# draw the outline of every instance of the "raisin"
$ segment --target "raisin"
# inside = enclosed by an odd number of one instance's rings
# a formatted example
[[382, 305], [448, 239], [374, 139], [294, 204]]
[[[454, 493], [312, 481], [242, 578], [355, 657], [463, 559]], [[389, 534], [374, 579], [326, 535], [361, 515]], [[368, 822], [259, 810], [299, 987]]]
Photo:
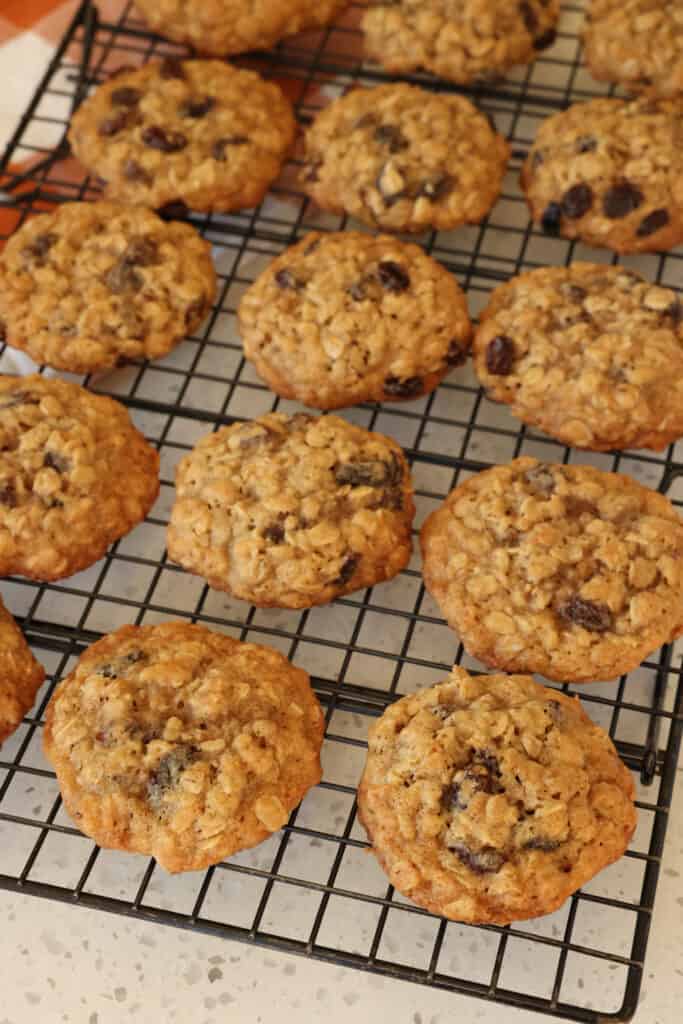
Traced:
[[338, 575], [333, 581], [333, 585], [346, 585], [353, 576], [360, 561], [360, 555], [356, 554], [351, 554], [342, 564]]
[[665, 315], [671, 317], [674, 326], [677, 327], [683, 322], [683, 306], [677, 298], [669, 306], [665, 311]]
[[561, 844], [561, 842], [557, 840], [553, 840], [546, 837], [536, 836], [526, 842], [524, 845], [524, 850], [537, 850], [545, 852], [551, 852], [557, 849]]
[[285, 537], [285, 531], [282, 525], [278, 523], [275, 523], [270, 525], [263, 530], [263, 538], [275, 544], [281, 544]]
[[515, 348], [513, 340], [509, 337], [505, 335], [498, 335], [491, 340], [487, 346], [485, 358], [486, 366], [488, 372], [494, 375], [508, 376], [512, 371], [515, 358]]
[[11, 480], [6, 482], [0, 483], [0, 504], [12, 508], [17, 506], [17, 496], [15, 486]]
[[174, 200], [165, 204], [157, 210], [158, 216], [167, 221], [186, 219], [190, 211], [186, 204], [181, 200]]
[[45, 265], [45, 257], [49, 251], [59, 239], [58, 235], [54, 233], [46, 233], [37, 236], [31, 243], [22, 250], [22, 255], [27, 259], [35, 262], [40, 266]]
[[586, 289], [571, 282], [563, 282], [560, 287], [560, 291], [566, 298], [575, 303], [581, 303], [586, 298], [588, 293]]
[[44, 456], [43, 465], [48, 468], [52, 468], [57, 472], [61, 474], [67, 472], [71, 466], [71, 460], [57, 453], [48, 451]]
[[151, 238], [140, 237], [131, 241], [124, 252], [123, 257], [129, 264], [141, 266], [148, 266], [157, 265], [160, 261], [159, 253], [157, 243]]
[[458, 339], [452, 339], [450, 343], [446, 356], [446, 362], [449, 367], [457, 367], [462, 365], [466, 362], [467, 356], [467, 347], [462, 344]]
[[185, 148], [188, 143], [186, 136], [179, 132], [164, 129], [163, 127], [156, 125], [151, 125], [144, 130], [142, 134], [142, 141], [149, 147], [165, 153], [172, 153], [177, 152]]
[[185, 73], [182, 61], [177, 58], [171, 57], [165, 57], [159, 67], [160, 76], [164, 79], [185, 79]]
[[559, 614], [562, 619], [582, 627], [591, 632], [602, 633], [610, 630], [613, 625], [613, 614], [607, 605], [587, 600], [575, 595], [559, 607]]
[[105, 137], [110, 137], [117, 134], [132, 124], [131, 114], [133, 111], [129, 108], [125, 108], [111, 118], [107, 118], [101, 122], [98, 127], [98, 135]]
[[451, 193], [455, 184], [455, 178], [450, 175], [443, 175], [438, 177], [427, 179], [422, 182], [418, 193], [418, 197], [423, 197], [433, 201], [437, 201], [444, 198]]
[[556, 202], [550, 202], [545, 209], [541, 218], [541, 226], [544, 233], [552, 236], [556, 236], [560, 234], [562, 210], [560, 204]]
[[323, 161], [319, 159], [318, 159], [305, 163], [302, 170], [303, 177], [303, 181], [309, 183], [315, 183], [319, 181], [319, 171], [322, 165]]
[[200, 99], [190, 100], [181, 110], [181, 116], [197, 119], [202, 118], [214, 108], [215, 104], [215, 98], [208, 96]]
[[378, 142], [388, 147], [390, 153], [394, 154], [408, 148], [409, 143], [402, 133], [398, 126], [390, 124], [380, 125], [375, 130], [373, 138]]
[[406, 378], [401, 378], [390, 376], [385, 379], [383, 386], [384, 393], [389, 396], [398, 398], [407, 399], [414, 398], [422, 394], [424, 389], [424, 383], [423, 378], [417, 376]]
[[637, 229], [636, 234], [637, 237], [647, 237], [668, 225], [670, 221], [668, 210], [664, 208], [661, 208], [653, 211], [642, 219]]
[[113, 679], [117, 678], [127, 670], [130, 666], [147, 660], [147, 656], [144, 651], [137, 650], [133, 650], [109, 663], [99, 666], [96, 670], [97, 674], [101, 675], [106, 678]]
[[363, 281], [357, 281], [348, 288], [348, 292], [355, 301], [363, 301], [367, 296], [366, 288]]
[[525, 480], [535, 494], [551, 495], [555, 489], [555, 478], [552, 472], [545, 464], [542, 463], [525, 472], [524, 477]]
[[572, 495], [567, 495], [564, 497], [565, 513], [569, 518], [579, 518], [583, 515], [588, 515], [594, 518], [599, 517], [599, 510], [592, 502]]
[[[441, 801], [443, 809], [447, 811], [458, 811], [465, 810], [467, 806], [467, 802], [461, 802], [461, 788], [456, 782], [445, 787], [442, 794]], [[435, 709], [431, 709], [433, 713]]]
[[245, 145], [249, 143], [248, 137], [244, 135], [232, 135], [234, 136], [225, 137], [218, 140], [212, 145], [212, 158], [220, 162], [226, 161], [227, 157], [227, 151], [228, 147]]
[[537, 16], [528, 0], [522, 0], [518, 5], [519, 11], [528, 32], [533, 34], [538, 26], [538, 20]]
[[379, 263], [378, 268], [378, 277], [381, 284], [385, 290], [394, 293], [401, 293], [407, 290], [410, 286], [410, 278], [406, 271], [400, 265], [393, 261], [384, 261]]
[[155, 811], [160, 812], [163, 808], [163, 799], [167, 792], [175, 787], [181, 779], [183, 772], [197, 759], [197, 749], [188, 745], [182, 744], [163, 756], [154, 771], [150, 773], [147, 785], [147, 800]]
[[533, 46], [535, 50], [542, 51], [551, 47], [555, 42], [557, 37], [557, 33], [555, 29], [551, 27], [533, 39]]
[[545, 705], [544, 710], [552, 720], [555, 725], [560, 725], [564, 723], [565, 719], [565, 713], [562, 704], [556, 700], [548, 700]]
[[25, 390], [18, 390], [13, 392], [6, 392], [1, 400], [1, 408], [5, 409], [15, 407], [21, 405], [40, 405], [40, 398]]
[[124, 254], [110, 269], [104, 278], [104, 282], [111, 292], [115, 294], [119, 294], [125, 291], [139, 291], [142, 287], [144, 283], [143, 279], [126, 259]]
[[136, 182], [148, 185], [152, 183], [152, 175], [144, 169], [139, 163], [133, 160], [128, 160], [123, 168], [123, 176], [127, 181]]
[[577, 153], [581, 154], [594, 151], [597, 147], [597, 140], [592, 136], [581, 136], [576, 140], [575, 147]]
[[6, 323], [2, 320], [0, 320], [0, 342], [5, 341], [7, 336], [7, 330]]
[[279, 288], [286, 290], [300, 290], [304, 285], [289, 269], [284, 268], [275, 273], [275, 281]]
[[357, 461], [338, 464], [334, 469], [335, 481], [340, 485], [380, 487], [393, 486], [402, 480], [402, 467], [397, 457], [393, 456], [391, 462], [380, 460]]
[[116, 106], [133, 107], [139, 103], [142, 97], [142, 93], [137, 89], [129, 87], [123, 87], [113, 91], [110, 96], [111, 103]]
[[209, 304], [206, 295], [200, 299], [194, 301], [190, 303], [185, 312], [185, 324], [188, 329], [198, 326], [203, 320], [209, 308]]
[[593, 202], [593, 192], [589, 185], [580, 183], [567, 190], [562, 198], [561, 205], [562, 214], [568, 218], [573, 219], [578, 219], [582, 217], [591, 209]]
[[644, 195], [638, 187], [627, 181], [622, 181], [611, 187], [603, 196], [603, 211], [606, 217], [613, 219], [620, 219], [627, 216], [638, 208], [644, 200]]
[[473, 850], [464, 843], [454, 843], [447, 847], [453, 853], [468, 867], [477, 874], [493, 873], [498, 872], [506, 861], [506, 857], [499, 852], [489, 847], [485, 847], [479, 850]]

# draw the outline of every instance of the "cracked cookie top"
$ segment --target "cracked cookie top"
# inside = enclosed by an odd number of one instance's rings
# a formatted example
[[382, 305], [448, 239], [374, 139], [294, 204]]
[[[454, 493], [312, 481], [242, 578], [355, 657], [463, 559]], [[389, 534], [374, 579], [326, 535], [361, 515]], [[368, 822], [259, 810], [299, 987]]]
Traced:
[[658, 251], [672, 248], [683, 239], [683, 98], [666, 100], [602, 98], [574, 105], [542, 122], [522, 171], [522, 183], [534, 219], [540, 222], [545, 233], [584, 240], [587, 244], [607, 247], [619, 252]]
[[63, 204], [54, 212], [30, 218], [9, 240], [0, 258], [0, 316], [8, 344], [26, 351], [35, 361], [75, 373], [86, 373], [114, 366], [130, 358], [160, 358], [198, 327], [210, 309], [217, 288], [210, 247], [191, 226], [177, 222], [166, 223], [149, 210], [104, 202]]
[[556, 465], [525, 457], [477, 474], [455, 488], [442, 506], [428, 517], [422, 530], [425, 581], [450, 625], [458, 631], [468, 651], [487, 665], [505, 670], [537, 672], [556, 681], [608, 680], [636, 668], [649, 653], [683, 632], [683, 519], [666, 498], [624, 475], [605, 472], [590, 466]]
[[496, 289], [482, 314], [473, 347], [475, 369], [490, 398], [509, 404], [516, 416], [526, 423], [540, 428], [569, 446], [599, 450], [642, 447], [661, 448], [683, 435], [683, 305], [674, 291], [650, 284], [640, 275], [625, 268], [576, 262], [567, 268], [542, 268], [521, 275]]
[[538, 684], [529, 676], [472, 676], [457, 666], [445, 682], [404, 698], [387, 709], [370, 731], [368, 758], [359, 791], [359, 811], [379, 860], [397, 890], [431, 911], [460, 921], [503, 924], [552, 912], [593, 875], [623, 854], [636, 825], [633, 781], [607, 734], [587, 717], [578, 701]]
[[674, 95], [683, 91], [683, 4], [678, 0], [592, 0], [586, 15], [583, 37], [586, 59], [592, 75], [599, 80], [617, 83], [632, 92], [646, 92], [651, 95], [666, 96]]
[[130, 531], [148, 513], [159, 492], [159, 456], [132, 424], [126, 409], [117, 401], [89, 392], [74, 383], [32, 375], [24, 378], [0, 376], [0, 574], [20, 574], [37, 580], [59, 580], [91, 565], [102, 556], [110, 544]]
[[278, 86], [249, 71], [215, 60], [180, 60], [170, 57], [159, 63], [150, 63], [136, 70], [123, 70], [97, 89], [79, 108], [72, 120], [68, 136], [74, 153], [87, 169], [107, 181], [106, 196], [111, 199], [156, 208], [178, 201], [195, 210], [227, 211], [256, 206], [280, 171], [297, 129], [291, 107]]
[[415, 513], [409, 469], [400, 447], [391, 439], [350, 424], [335, 416], [320, 417], [272, 413], [250, 422], [225, 427], [201, 440], [179, 465], [176, 476], [176, 498], [168, 531], [168, 555], [187, 569], [207, 579], [209, 584], [260, 606], [309, 607], [395, 576], [408, 562], [411, 551], [411, 523]]
[[147, 627], [126, 626], [91, 646], [56, 691], [48, 708], [44, 737], [46, 753], [55, 767], [65, 805], [80, 829], [101, 845], [152, 855], [169, 871], [198, 870], [259, 842], [282, 827], [307, 790], [320, 780], [320, 750], [324, 727], [323, 715], [306, 673], [269, 647], [240, 642], [197, 625], [173, 622]]
[[135, 0], [135, 4], [151, 28], [166, 38], [191, 45], [200, 53], [223, 56], [259, 49], [268, 49], [284, 37], [303, 31], [323, 27], [347, 4], [349, 0], [202, 0], [201, 4], [193, 0]]
[[369, 401], [389, 401], [415, 398], [433, 390], [450, 369], [466, 360], [471, 330], [465, 298], [454, 276], [420, 248], [385, 236], [374, 237], [356, 232], [311, 234], [276, 258], [245, 294], [239, 309], [239, 322], [246, 357], [254, 362], [259, 373], [276, 393], [324, 410]]
[[26, 712], [32, 707], [38, 690], [44, 681], [45, 672], [30, 650], [22, 633], [0, 599], [0, 745], [17, 728]]
[[478, 110], [463, 96], [432, 93], [415, 86], [398, 83], [368, 89], [358, 88], [335, 100], [317, 116], [305, 136], [305, 162], [300, 176], [304, 189], [324, 209], [347, 213], [372, 226], [394, 231], [420, 232], [429, 228], [445, 229], [482, 220], [499, 195], [510, 147]]
[[554, 45], [560, 6], [559, 0], [425, 0], [373, 0], [362, 21], [366, 53], [392, 73], [403, 73], [422, 68], [460, 84], [476, 81], [494, 80], [515, 65], [531, 62], [538, 53]]

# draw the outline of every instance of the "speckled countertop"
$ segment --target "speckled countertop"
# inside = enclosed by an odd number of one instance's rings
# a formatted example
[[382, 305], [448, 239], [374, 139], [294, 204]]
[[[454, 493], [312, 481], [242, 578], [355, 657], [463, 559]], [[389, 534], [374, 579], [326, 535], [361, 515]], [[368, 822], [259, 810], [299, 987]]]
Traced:
[[[538, 1015], [502, 1006], [223, 940], [9, 893], [0, 893], [2, 986], [0, 1024], [113, 1024], [123, 1021], [207, 1024], [286, 1024], [324, 1019], [327, 1024], [369, 1021], [376, 1014], [397, 1024], [443, 1024], [456, 1020], [469, 1024], [532, 1024], [543, 1019]], [[672, 1024], [679, 1020], [683, 1003], [683, 883], [683, 769], [679, 770], [654, 917], [637, 1024]], [[589, 974], [578, 984], [587, 1004], [598, 994]], [[530, 978], [535, 964], [528, 965]]]

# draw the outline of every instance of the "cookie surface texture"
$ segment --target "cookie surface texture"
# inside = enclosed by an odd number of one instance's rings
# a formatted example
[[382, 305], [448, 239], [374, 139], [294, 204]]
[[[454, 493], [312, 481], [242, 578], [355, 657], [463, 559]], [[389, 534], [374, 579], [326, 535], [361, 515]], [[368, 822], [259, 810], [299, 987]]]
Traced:
[[34, 375], [21, 378], [1, 376], [0, 386], [0, 574], [18, 574], [34, 579], [50, 581], [67, 577], [95, 563], [113, 543], [145, 518], [159, 492], [159, 456], [131, 422], [128, 412], [118, 401], [89, 392], [74, 383]]
[[575, 105], [543, 121], [522, 170], [522, 184], [533, 217], [546, 233], [624, 252], [669, 250], [683, 239], [683, 98], [664, 100], [603, 98]]
[[348, 0], [249, 0], [202, 0], [201, 4], [193, 0], [135, 0], [135, 5], [152, 29], [167, 38], [182, 43], [187, 43], [201, 53], [218, 56], [242, 53], [250, 50], [270, 48], [281, 39], [299, 32], [324, 27], [347, 5]]
[[474, 678], [457, 666], [445, 682], [395, 702], [371, 728], [367, 763], [359, 790], [359, 812], [379, 861], [398, 891], [432, 912], [463, 922], [504, 924], [553, 912], [578, 888], [624, 853], [635, 828], [634, 784], [607, 734], [590, 720], [577, 700], [536, 683], [530, 676], [482, 675]]
[[21, 631], [0, 599], [0, 745], [4, 742], [19, 725], [27, 711], [32, 707], [37, 693], [44, 680], [45, 674], [43, 667], [33, 656]]
[[582, 465], [556, 465], [525, 457], [477, 474], [453, 489], [443, 505], [428, 517], [421, 531], [425, 582], [450, 625], [458, 631], [469, 653], [489, 666], [509, 671], [536, 672], [556, 681], [570, 682], [612, 679], [637, 667], [645, 657], [683, 631], [683, 520], [668, 499], [626, 476]]
[[201, 325], [215, 297], [216, 281], [209, 244], [191, 226], [176, 221], [166, 223], [149, 210], [105, 202], [63, 204], [54, 212], [29, 219], [9, 240], [0, 258], [0, 317], [8, 344], [26, 351], [34, 361], [79, 374], [110, 368], [128, 359], [152, 359], [162, 357]]
[[683, 92], [683, 6], [679, 0], [591, 0], [583, 32], [584, 53], [591, 73], [596, 79], [619, 84], [631, 92], [643, 92], [659, 96], [670, 96]]
[[516, 65], [529, 63], [555, 42], [560, 5], [558, 0], [400, 0], [371, 3], [363, 19], [366, 53], [392, 73], [403, 73], [422, 68], [460, 84], [478, 81], [494, 80]]
[[267, 82], [255, 73], [215, 60], [179, 60], [171, 58], [115, 75], [86, 99], [72, 119], [69, 137], [74, 154], [87, 169], [107, 181], [106, 198], [159, 209], [169, 203], [182, 203], [197, 211], [232, 211], [257, 205], [280, 170], [295, 135], [295, 123], [292, 108], [277, 85]]
[[412, 85], [397, 83], [369, 89], [355, 89], [330, 104], [315, 119], [305, 136], [305, 160], [301, 175], [302, 187], [322, 209], [348, 214], [376, 228], [394, 231], [419, 232], [428, 228], [445, 229], [482, 220], [499, 196], [510, 148], [485, 117], [465, 97], [432, 93]]
[[332, 409], [367, 401], [390, 401], [416, 398], [433, 390], [450, 369], [466, 360], [471, 330], [465, 298], [454, 276], [420, 248], [385, 236], [375, 237], [355, 232], [324, 234], [313, 233], [283, 253], [259, 277], [244, 296], [239, 309], [239, 325], [246, 355], [274, 392], [316, 408]]
[[520, 275], [494, 291], [480, 321], [473, 346], [475, 371], [491, 399], [509, 404], [514, 414], [526, 424], [537, 427], [569, 446], [601, 451], [628, 448], [663, 448], [683, 435], [683, 307], [675, 291], [650, 284], [638, 274], [626, 268], [576, 262], [568, 268], [543, 268]]
[[415, 512], [409, 468], [400, 447], [391, 439], [350, 424], [340, 418], [272, 413], [253, 421], [226, 427], [202, 439], [179, 465], [176, 474], [176, 496], [167, 537], [169, 557], [214, 586], [260, 606], [300, 608], [326, 603], [339, 596], [391, 578], [407, 565], [411, 552], [411, 524]]
[[282, 827], [307, 790], [321, 779], [319, 756], [325, 720], [306, 673], [271, 648], [237, 641], [197, 625], [173, 622], [149, 627], [126, 626], [93, 645], [82, 655], [72, 673], [59, 685], [48, 707], [44, 736], [45, 752], [55, 768], [65, 806], [80, 829], [102, 846], [152, 855], [170, 872], [199, 870], [258, 843]]

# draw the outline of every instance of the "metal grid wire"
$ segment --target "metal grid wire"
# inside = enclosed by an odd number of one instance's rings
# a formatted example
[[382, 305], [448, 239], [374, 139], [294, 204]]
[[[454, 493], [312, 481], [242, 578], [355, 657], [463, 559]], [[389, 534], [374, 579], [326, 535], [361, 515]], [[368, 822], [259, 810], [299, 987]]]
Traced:
[[[272, 644], [310, 672], [327, 714], [323, 781], [293, 814], [286, 829], [263, 844], [201, 874], [168, 877], [146, 858], [101, 851], [75, 829], [61, 807], [56, 781], [41, 754], [40, 727], [52, 684], [45, 685], [33, 712], [0, 752], [0, 887], [204, 931], [586, 1022], [630, 1019], [637, 1001], [683, 723], [683, 683], [679, 649], [665, 648], [620, 682], [576, 687], [592, 717], [609, 730], [638, 784], [639, 829], [625, 858], [599, 875], [554, 915], [508, 928], [463, 926], [431, 916], [395, 894], [376, 865], [356, 820], [355, 789], [362, 767], [368, 723], [398, 696], [439, 680], [455, 661], [476, 669], [423, 588], [417, 559], [394, 581], [311, 611], [257, 610], [216, 592], [165, 561], [164, 530], [170, 509], [174, 465], [200, 436], [219, 425], [270, 411], [297, 409], [270, 393], [243, 361], [234, 312], [244, 290], [271, 258], [311, 229], [343, 229], [346, 219], [317, 212], [296, 189], [296, 155], [259, 209], [231, 215], [187, 215], [212, 243], [221, 283], [216, 307], [199, 333], [156, 364], [132, 365], [84, 383], [121, 399], [162, 456], [162, 495], [150, 518], [92, 568], [58, 585], [6, 580], [3, 595], [53, 679], [60, 679], [86, 645], [125, 622], [150, 623], [174, 617], [200, 622], [238, 638]], [[422, 236], [423, 245], [458, 277], [476, 314], [494, 285], [525, 269], [582, 258], [610, 261], [611, 255], [540, 235], [531, 225], [517, 183], [518, 169], [541, 118], [571, 102], [603, 92], [580, 65], [577, 36], [582, 5], [566, 6], [557, 45], [530, 67], [516, 71], [499, 86], [466, 90], [512, 141], [513, 157], [502, 198], [483, 225]], [[661, 454], [628, 452], [605, 455], [574, 452], [524, 428], [483, 397], [469, 368], [461, 368], [427, 398], [397, 406], [366, 405], [347, 411], [348, 419], [396, 437], [413, 465], [419, 524], [458, 481], [488, 465], [525, 454], [625, 471], [683, 505], [683, 443]], [[150, 35], [129, 8], [115, 25], [99, 22], [93, 5], [83, 3], [7, 149], [3, 185], [17, 222], [57, 201], [97, 197], [100, 183], [84, 175], [64, 145], [65, 126], [80, 97], [115, 68], [181, 49]], [[334, 28], [291, 41], [240, 61], [283, 83], [304, 125], [322, 104], [359, 80], [368, 85], [386, 76], [360, 59], [359, 5], [353, 3]], [[674, 288], [681, 272], [679, 252], [623, 261]], [[32, 365], [7, 348], [0, 355], [1, 372], [26, 372]], [[450, 87], [419, 74], [410, 79], [441, 90]], [[584, 976], [600, 997], [586, 998]]]

